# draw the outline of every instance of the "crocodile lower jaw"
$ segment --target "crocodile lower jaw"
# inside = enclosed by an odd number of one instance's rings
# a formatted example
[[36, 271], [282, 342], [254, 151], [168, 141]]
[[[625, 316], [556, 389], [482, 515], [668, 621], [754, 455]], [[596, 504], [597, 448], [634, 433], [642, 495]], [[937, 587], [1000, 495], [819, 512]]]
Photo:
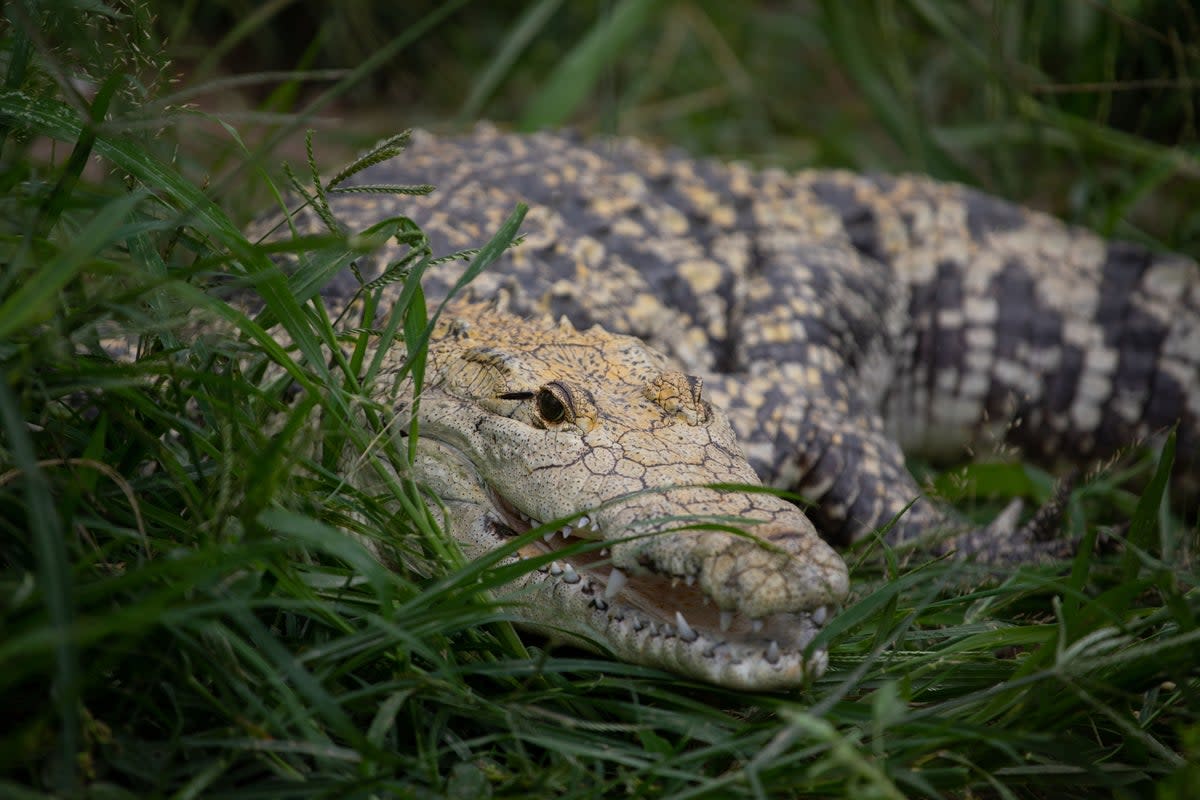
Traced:
[[[735, 611], [718, 609], [695, 585], [691, 576], [627, 574], [614, 566], [600, 539], [601, 534], [585, 516], [521, 548], [520, 555], [528, 559], [558, 552], [560, 557], [530, 573], [530, 578], [552, 593], [555, 619], [539, 619], [532, 626], [546, 630], [573, 634], [628, 661], [657, 666], [731, 688], [765, 690], [796, 686], [823, 674], [829, 659], [823, 648], [805, 652], [833, 610], [825, 605], [809, 612], [779, 613], [756, 619]], [[501, 500], [496, 505], [506, 527], [517, 536], [543, 526]]]

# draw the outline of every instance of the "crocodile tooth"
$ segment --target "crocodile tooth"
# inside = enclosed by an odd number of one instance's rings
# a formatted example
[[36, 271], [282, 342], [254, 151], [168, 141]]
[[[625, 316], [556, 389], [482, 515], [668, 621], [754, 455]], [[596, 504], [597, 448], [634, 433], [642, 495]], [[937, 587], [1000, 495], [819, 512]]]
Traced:
[[778, 662], [781, 656], [780, 648], [775, 640], [771, 640], [769, 646], [766, 651], [765, 656], [767, 662], [773, 664]]
[[692, 629], [681, 612], [677, 610], [675, 613], [675, 619], [679, 634], [679, 638], [686, 642], [693, 642], [698, 638], [698, 634]]
[[560, 529], [564, 540], [569, 538], [572, 533], [572, 529], [570, 525], [565, 525]]
[[591, 522], [590, 518], [586, 515], [580, 517], [577, 521], [576, 526], [581, 528], [586, 527], [591, 527]]
[[639, 616], [635, 616], [633, 621], [632, 626], [635, 632], [640, 632], [645, 626], [645, 622]]
[[599, 552], [600, 557], [607, 557], [609, 554], [609, 549], [607, 548], [602, 548]]
[[604, 594], [605, 599], [611, 600], [617, 596], [627, 582], [627, 577], [619, 568], [613, 567], [609, 575], [607, 585]]
[[826, 606], [821, 606], [811, 613], [811, 618], [814, 624], [819, 626], [824, 624], [828, 615], [828, 610]]
[[703, 655], [708, 658], [716, 658], [722, 660], [728, 660], [730, 656], [729, 647], [726, 642], [719, 642], [703, 652]]
[[751, 628], [753, 632], [757, 633], [763, 631], [764, 623], [762, 619], [756, 619], [751, 619]]
[[601, 598], [595, 598], [591, 601], [591, 605], [601, 611], [606, 611], [609, 607], [608, 603], [605, 599]]
[[695, 576], [692, 574], [688, 574], [684, 580], [686, 585], [690, 587], [694, 584], [695, 580]]
[[729, 611], [720, 611], [720, 630], [723, 632], [727, 632], [731, 626], [733, 621], [733, 612]]
[[566, 583], [573, 584], [580, 582], [581, 578], [572, 565], [569, 562], [565, 567], [561, 580]]
[[552, 540], [555, 535], [556, 531], [553, 530], [543, 535], [544, 541], [548, 542]]
[[553, 576], [557, 577], [563, 574], [564, 570], [562, 564], [557, 561], [553, 561], [550, 566], [550, 572]]

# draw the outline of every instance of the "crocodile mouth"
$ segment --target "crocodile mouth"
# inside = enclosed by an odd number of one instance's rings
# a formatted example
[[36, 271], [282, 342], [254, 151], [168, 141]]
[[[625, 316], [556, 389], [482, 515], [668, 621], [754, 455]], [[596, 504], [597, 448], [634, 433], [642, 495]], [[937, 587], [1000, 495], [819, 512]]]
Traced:
[[[722, 609], [696, 585], [696, 576], [663, 573], [646, 564], [637, 574], [624, 572], [612, 563], [608, 548], [582, 545], [582, 541], [600, 543], [604, 537], [592, 518], [585, 514], [518, 549], [524, 559], [559, 553], [559, 558], [538, 568], [538, 573], [587, 599], [587, 605], [599, 618], [601, 631], [616, 626], [627, 636], [675, 638], [712, 660], [736, 663], [746, 658], [793, 670], [798, 666], [813, 678], [823, 673], [829, 659], [824, 649], [804, 652], [835, 609], [829, 604], [807, 611], [777, 613], [755, 618], [735, 610]], [[495, 507], [512, 535], [521, 535], [544, 525], [493, 492]]]

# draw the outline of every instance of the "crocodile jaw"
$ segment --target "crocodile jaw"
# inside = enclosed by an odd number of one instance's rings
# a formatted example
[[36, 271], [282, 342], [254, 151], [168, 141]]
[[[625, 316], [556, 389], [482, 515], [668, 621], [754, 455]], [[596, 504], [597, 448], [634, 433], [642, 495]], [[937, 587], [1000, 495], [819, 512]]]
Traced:
[[[518, 626], [629, 662], [658, 668], [738, 690], [777, 690], [797, 686], [822, 674], [828, 664], [827, 653], [808, 646], [847, 593], [848, 579], [843, 560], [814, 534], [804, 557], [766, 546], [753, 534], [756, 527], [811, 529], [811, 524], [797, 508], [769, 494], [745, 497], [780, 504], [778, 519], [749, 521], [746, 536], [704, 529], [702, 522], [693, 529], [682, 516], [656, 530], [638, 514], [647, 498], [638, 496], [617, 501], [556, 529], [527, 517], [487, 484], [473, 463], [457, 448], [427, 436], [422, 438], [414, 477], [446, 502], [445, 527], [471, 557], [478, 557], [511, 543], [514, 537], [538, 528], [548, 532], [524, 545], [510, 561], [561, 552], [560, 558], [526, 572], [512, 587]], [[761, 590], [785, 579], [800, 591], [785, 593], [785, 609], [721, 596], [713, 587], [738, 588], [738, 579]], [[707, 489], [688, 489], [726, 504], [738, 494]], [[768, 592], [765, 600], [780, 602], [776, 592]], [[600, 531], [605, 523], [622, 529]]]
[[[534, 594], [523, 607], [525, 618], [518, 623], [556, 638], [564, 635], [590, 649], [606, 651], [620, 660], [652, 666], [733, 689], [773, 690], [797, 686], [820, 675], [828, 664], [825, 650], [805, 651], [834, 607], [834, 600], [804, 612], [784, 612], [757, 617], [717, 607], [696, 581], [654, 574], [630, 575], [613, 564], [620, 550], [607, 549], [577, 551], [525, 575], [524, 586]], [[522, 550], [522, 555], [542, 555], [549, 549], [540, 544]], [[826, 596], [841, 598], [835, 587]]]
[[[825, 650], [805, 651], [828, 612], [825, 606], [811, 613], [781, 614], [766, 619], [760, 632], [751, 634], [744, 619], [725, 633], [710, 621], [718, 612], [693, 606], [690, 614], [677, 609], [678, 616], [666, 616], [676, 601], [659, 595], [650, 606], [630, 597], [628, 588], [614, 598], [605, 597], [612, 570], [599, 565], [588, 570], [575, 569], [576, 581], [562, 567], [568, 560], [526, 574], [523, 584], [532, 596], [522, 596], [524, 618], [517, 624], [555, 638], [566, 638], [589, 649], [607, 652], [619, 660], [656, 667], [717, 685], [740, 690], [780, 690], [800, 685], [824, 673], [828, 660]], [[699, 617], [711, 618], [707, 625], [700, 622]]]

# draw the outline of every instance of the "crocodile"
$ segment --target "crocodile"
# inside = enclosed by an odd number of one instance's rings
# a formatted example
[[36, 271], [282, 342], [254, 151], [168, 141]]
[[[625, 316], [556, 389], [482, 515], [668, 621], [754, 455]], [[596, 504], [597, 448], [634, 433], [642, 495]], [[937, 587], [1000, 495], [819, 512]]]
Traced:
[[[1063, 543], [1005, 519], [983, 529], [966, 526], [923, 492], [906, 467], [906, 453], [941, 459], [1013, 445], [1042, 462], [1097, 460], [1175, 426], [1178, 444], [1175, 484], [1181, 497], [1193, 497], [1200, 480], [1200, 268], [1190, 259], [1113, 241], [969, 188], [917, 176], [870, 176], [835, 170], [786, 171], [696, 159], [629, 139], [591, 141], [560, 133], [517, 135], [484, 126], [455, 138], [416, 132], [404, 157], [373, 166], [354, 179], [364, 184], [436, 184], [428, 197], [351, 194], [332, 199], [337, 218], [358, 228], [400, 214], [422, 225], [438, 252], [476, 246], [494, 232], [518, 201], [530, 204], [521, 243], [483, 273], [448, 307], [430, 343], [428, 373], [417, 404], [409, 391], [392, 400], [397, 418], [417, 414], [421, 442], [412, 473], [442, 499], [446, 527], [471, 555], [488, 552], [535, 528], [562, 526], [518, 551], [541, 561], [524, 579], [523, 622], [631, 660], [736, 688], [781, 688], [819, 674], [827, 659], [812, 639], [849, 590], [846, 566], [833, 548], [883, 530], [893, 545], [939, 537], [937, 546], [975, 558], [1006, 561], [1063, 553]], [[398, 245], [325, 286], [325, 300], [343, 309], [403, 251]], [[462, 276], [463, 264], [444, 264], [423, 277], [429, 298], [444, 300]], [[805, 509], [755, 487], [760, 483], [802, 496]], [[388, 285], [383, 303], [393, 302], [400, 288]], [[312, 215], [295, 221], [300, 227], [321, 225]]]

